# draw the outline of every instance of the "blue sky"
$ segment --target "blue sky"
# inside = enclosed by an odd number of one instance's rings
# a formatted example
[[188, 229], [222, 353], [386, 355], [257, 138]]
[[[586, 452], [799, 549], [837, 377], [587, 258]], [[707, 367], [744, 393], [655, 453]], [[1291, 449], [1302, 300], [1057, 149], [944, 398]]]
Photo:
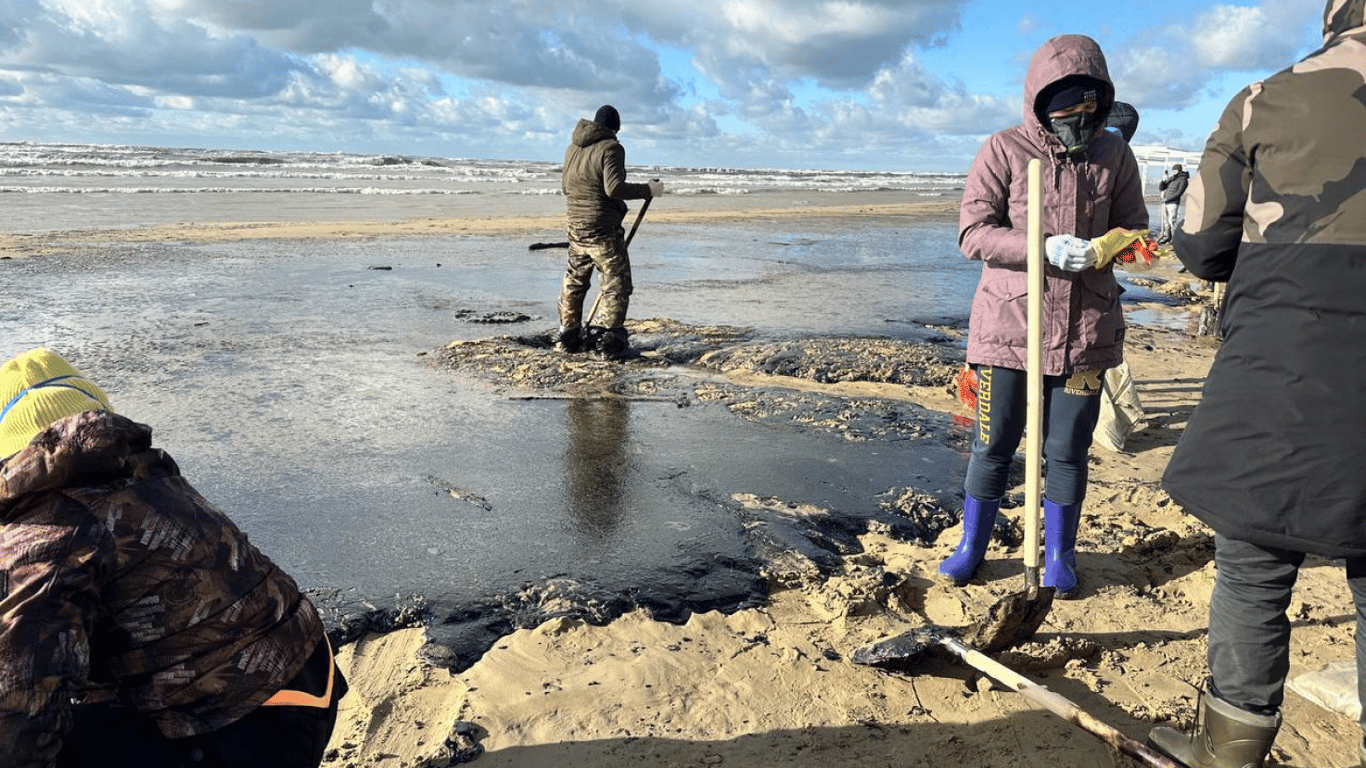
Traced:
[[1321, 44], [1323, 0], [1144, 0], [1138, 3], [1097, 0], [688, 0], [509, 0], [0, 0], [0, 140], [163, 145], [234, 149], [297, 150], [555, 161], [561, 157], [573, 124], [605, 102], [619, 107], [630, 164], [963, 172], [986, 136], [1021, 119], [1023, 72], [1030, 56], [1047, 38], [1064, 33], [1088, 34], [1102, 44], [1121, 99], [1136, 106], [1142, 118], [1134, 142], [1198, 151], [1229, 98], [1246, 84], [1287, 66]]

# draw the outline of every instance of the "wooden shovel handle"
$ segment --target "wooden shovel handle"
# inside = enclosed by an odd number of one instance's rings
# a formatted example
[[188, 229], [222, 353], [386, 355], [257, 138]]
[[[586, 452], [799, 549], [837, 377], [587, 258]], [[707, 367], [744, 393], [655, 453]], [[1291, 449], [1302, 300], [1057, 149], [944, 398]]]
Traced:
[[628, 234], [625, 240], [625, 246], [629, 246], [653, 198], [646, 198], [643, 203], [639, 211], [631, 229]]
[[1036, 158], [1028, 162], [1027, 236], [1028, 240], [1027, 263], [1028, 294], [1027, 317], [1027, 372], [1026, 465], [1024, 511], [1025, 533], [1024, 555], [1026, 591], [1032, 596], [1037, 593], [1041, 543], [1039, 519], [1041, 502], [1043, 381], [1042, 364], [1042, 315], [1045, 285], [1044, 274], [1044, 246], [1042, 184], [1042, 162]]
[[1077, 704], [1049, 689], [1035, 683], [997, 661], [951, 637], [941, 637], [939, 642], [971, 666], [1067, 721], [1085, 730], [1151, 768], [1183, 768], [1181, 766], [1084, 711]]

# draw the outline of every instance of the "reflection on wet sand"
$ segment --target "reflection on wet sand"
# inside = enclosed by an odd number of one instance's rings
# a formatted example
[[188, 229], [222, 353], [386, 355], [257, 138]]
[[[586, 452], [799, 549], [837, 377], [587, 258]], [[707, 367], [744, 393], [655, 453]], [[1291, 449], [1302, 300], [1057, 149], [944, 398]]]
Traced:
[[564, 452], [567, 506], [575, 523], [574, 529], [584, 540], [608, 544], [626, 506], [625, 499], [628, 493], [627, 479], [632, 474], [629, 427], [630, 403], [622, 398], [579, 398], [568, 401], [566, 410], [567, 439]]

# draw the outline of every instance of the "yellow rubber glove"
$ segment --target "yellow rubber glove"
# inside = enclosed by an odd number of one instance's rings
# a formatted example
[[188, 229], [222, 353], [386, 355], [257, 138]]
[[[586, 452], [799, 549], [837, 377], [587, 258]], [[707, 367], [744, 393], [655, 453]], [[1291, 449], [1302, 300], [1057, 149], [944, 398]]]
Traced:
[[1129, 230], [1121, 228], [1115, 228], [1103, 235], [1090, 240], [1090, 247], [1096, 254], [1095, 269], [1104, 269], [1113, 260], [1115, 256], [1140, 238], [1146, 237], [1150, 230]]

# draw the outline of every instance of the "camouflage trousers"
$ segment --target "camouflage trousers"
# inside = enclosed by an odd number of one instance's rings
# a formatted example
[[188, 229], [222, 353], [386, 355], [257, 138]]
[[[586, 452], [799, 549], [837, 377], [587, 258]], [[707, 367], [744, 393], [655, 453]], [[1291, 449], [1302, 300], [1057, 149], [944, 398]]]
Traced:
[[[569, 232], [569, 256], [558, 304], [560, 326], [569, 329], [577, 329], [585, 322], [595, 326], [612, 329], [624, 326], [633, 287], [629, 258], [624, 239], [624, 231], [618, 229], [615, 235], [579, 239], [574, 231]], [[594, 317], [583, 318], [583, 308], [595, 267], [601, 276], [600, 296]]]

